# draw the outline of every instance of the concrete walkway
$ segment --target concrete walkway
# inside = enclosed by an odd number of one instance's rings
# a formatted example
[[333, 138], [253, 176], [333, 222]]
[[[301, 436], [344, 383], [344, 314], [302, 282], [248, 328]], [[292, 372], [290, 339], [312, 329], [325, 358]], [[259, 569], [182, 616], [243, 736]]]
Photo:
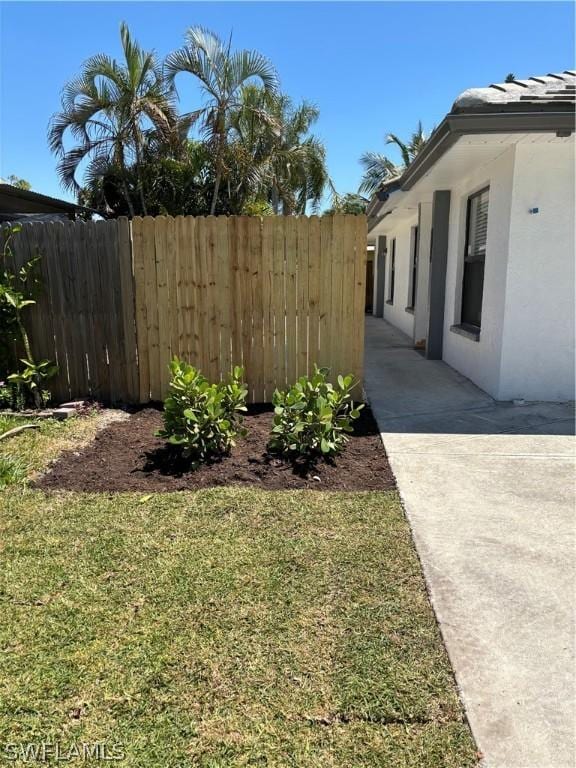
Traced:
[[569, 405], [537, 403], [520, 406], [497, 403], [444, 363], [428, 360], [412, 349], [411, 340], [380, 319], [368, 317], [366, 341], [366, 387], [405, 506], [437, 616], [473, 732], [487, 768], [572, 768], [575, 764], [575, 626], [574, 622], [575, 498], [573, 411]]

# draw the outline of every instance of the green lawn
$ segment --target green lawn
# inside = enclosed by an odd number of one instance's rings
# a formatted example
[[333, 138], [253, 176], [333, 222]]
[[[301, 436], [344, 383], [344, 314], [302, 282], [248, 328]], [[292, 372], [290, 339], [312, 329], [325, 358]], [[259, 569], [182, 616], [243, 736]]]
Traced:
[[[476, 764], [475, 749], [458, 700], [450, 668], [426, 594], [419, 565], [396, 493], [264, 492], [233, 488], [145, 497], [137, 495], [43, 494], [18, 483], [2, 491], [0, 596], [0, 765], [10, 743], [58, 742], [64, 751], [74, 744], [103, 742], [125, 754], [117, 764], [136, 768], [266, 766], [305, 768], [380, 766], [387, 768], [463, 768]], [[98, 417], [50, 426], [0, 442], [0, 454], [18, 454], [35, 470], [58, 449], [92, 433]]]

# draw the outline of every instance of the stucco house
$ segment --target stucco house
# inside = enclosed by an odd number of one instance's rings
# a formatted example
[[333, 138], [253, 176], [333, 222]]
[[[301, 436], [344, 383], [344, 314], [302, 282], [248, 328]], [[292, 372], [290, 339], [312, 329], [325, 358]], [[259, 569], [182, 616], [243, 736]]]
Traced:
[[575, 143], [576, 71], [563, 72], [466, 90], [458, 98], [425, 147], [400, 178], [392, 181], [376, 195], [369, 205], [369, 241], [376, 246], [373, 312], [409, 335], [430, 359], [443, 360], [498, 400], [573, 400], [575, 383]]

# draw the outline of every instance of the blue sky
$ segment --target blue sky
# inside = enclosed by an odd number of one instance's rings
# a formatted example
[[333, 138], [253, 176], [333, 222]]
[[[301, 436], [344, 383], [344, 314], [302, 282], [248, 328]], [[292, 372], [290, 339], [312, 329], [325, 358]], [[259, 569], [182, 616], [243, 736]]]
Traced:
[[[46, 146], [46, 128], [51, 114], [59, 108], [59, 94], [65, 81], [76, 74], [82, 61], [97, 51], [119, 56], [119, 23], [125, 19], [140, 43], [164, 56], [182, 44], [185, 27], [201, 23], [226, 37], [232, 29], [235, 47], [257, 48], [272, 60], [279, 72], [283, 89], [296, 100], [306, 98], [320, 106], [320, 118], [315, 131], [326, 144], [330, 174], [340, 192], [355, 191], [361, 174], [358, 158], [364, 150], [383, 150], [386, 132], [407, 136], [421, 118], [427, 129], [440, 121], [462, 89], [502, 81], [510, 71], [520, 78], [574, 67], [574, 6], [564, 2], [399, 2], [179, 3], [131, 2], [79, 3], [1, 3], [0, 104], [1, 117], [0, 176], [15, 174], [29, 180], [37, 191], [66, 198], [55, 173], [55, 160]], [[178, 81], [184, 111], [198, 106], [198, 95], [191, 76], [181, 75]]]

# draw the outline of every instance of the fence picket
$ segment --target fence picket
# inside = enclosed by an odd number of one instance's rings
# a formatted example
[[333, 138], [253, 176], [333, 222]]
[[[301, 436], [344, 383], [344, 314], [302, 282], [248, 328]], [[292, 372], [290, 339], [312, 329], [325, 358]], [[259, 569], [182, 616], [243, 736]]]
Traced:
[[308, 325], [309, 303], [309, 220], [304, 216], [297, 218], [297, 270], [296, 274], [297, 286], [297, 303], [296, 318], [297, 326], [296, 330], [297, 336], [297, 377], [308, 374]]
[[263, 381], [263, 401], [270, 401], [275, 388], [274, 371], [274, 313], [273, 290], [274, 272], [273, 255], [274, 219], [268, 216], [263, 218], [262, 227], [262, 267], [261, 282], [263, 313], [263, 366], [264, 370]]
[[285, 250], [286, 272], [285, 278], [286, 304], [286, 354], [287, 382], [288, 386], [294, 383], [298, 377], [296, 353], [297, 349], [296, 306], [297, 298], [296, 283], [297, 261], [297, 240], [296, 219], [288, 216], [285, 227]]
[[308, 273], [308, 289], [309, 293], [308, 300], [309, 326], [308, 341], [309, 347], [308, 360], [310, 374], [314, 369], [314, 363], [319, 364], [319, 348], [320, 298], [321, 291], [320, 276], [321, 256], [321, 220], [316, 216], [312, 216], [309, 222], [309, 250]]
[[320, 367], [331, 367], [331, 342], [336, 343], [333, 337], [334, 329], [332, 323], [332, 266], [333, 262], [332, 241], [332, 224], [333, 216], [325, 216], [321, 218], [320, 231], [320, 285], [319, 316], [319, 350], [318, 355]]
[[286, 295], [285, 226], [285, 217], [275, 217], [273, 221], [273, 264], [272, 301], [274, 309], [274, 373], [275, 387], [282, 389], [287, 386], [286, 367]]

